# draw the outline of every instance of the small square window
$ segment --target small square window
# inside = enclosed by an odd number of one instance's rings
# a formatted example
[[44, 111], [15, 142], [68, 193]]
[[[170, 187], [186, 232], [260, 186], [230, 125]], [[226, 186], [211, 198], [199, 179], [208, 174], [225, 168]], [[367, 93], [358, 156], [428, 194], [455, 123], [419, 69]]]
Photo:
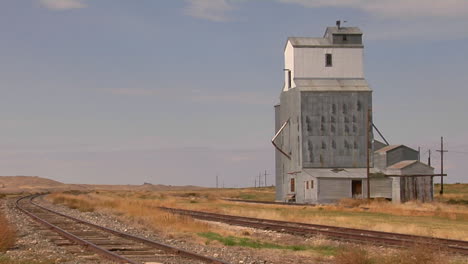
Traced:
[[325, 66], [327, 67], [331, 67], [332, 65], [332, 54], [327, 53], [325, 57], [325, 63], [326, 61]]

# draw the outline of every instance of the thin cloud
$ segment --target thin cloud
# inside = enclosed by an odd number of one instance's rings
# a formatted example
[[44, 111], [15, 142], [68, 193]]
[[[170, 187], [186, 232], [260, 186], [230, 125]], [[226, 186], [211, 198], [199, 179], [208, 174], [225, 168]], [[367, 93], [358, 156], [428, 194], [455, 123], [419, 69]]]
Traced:
[[157, 90], [146, 89], [128, 88], [116, 88], [114, 89], [109, 89], [108, 91], [113, 94], [118, 95], [141, 96], [144, 96], [159, 95], [161, 92]]
[[468, 35], [466, 28], [468, 25], [468, 1], [464, 0], [381, 0], [377, 1], [361, 0], [276, 0], [281, 3], [299, 5], [308, 8], [343, 8], [352, 9], [360, 11], [370, 19], [366, 25], [361, 25], [370, 39], [379, 40], [398, 40], [456, 38], [462, 38]]
[[87, 7], [83, 0], [40, 0], [40, 4], [44, 7], [48, 9], [60, 11], [63, 10], [76, 9], [83, 8]]
[[277, 0], [282, 3], [296, 4], [312, 8], [326, 7], [347, 8], [354, 8], [368, 13], [373, 16], [383, 18], [398, 18], [415, 19], [421, 17], [450, 18], [459, 17], [466, 17], [468, 14], [468, 1], [464, 0], [446, 0], [442, 1], [438, 0], [381, 0], [377, 1], [359, 0]]
[[203, 19], [215, 22], [224, 22], [229, 20], [227, 13], [234, 9], [226, 0], [187, 0], [187, 5], [185, 8], [184, 12], [188, 15], [196, 18]]
[[274, 98], [270, 98], [269, 96], [262, 94], [250, 92], [243, 92], [245, 93], [227, 94], [196, 94], [191, 97], [192, 102], [205, 103], [232, 103], [239, 104], [260, 105], [268, 105], [274, 103]]

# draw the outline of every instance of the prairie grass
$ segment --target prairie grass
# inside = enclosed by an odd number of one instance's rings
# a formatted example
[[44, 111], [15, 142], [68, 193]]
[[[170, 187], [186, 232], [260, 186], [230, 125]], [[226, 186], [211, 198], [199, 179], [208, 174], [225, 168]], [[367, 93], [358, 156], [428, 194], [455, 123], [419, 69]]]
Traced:
[[237, 246], [254, 248], [259, 249], [265, 248], [270, 249], [279, 249], [297, 251], [304, 251], [308, 250], [317, 252], [321, 255], [329, 256], [336, 255], [337, 247], [326, 245], [314, 245], [316, 246], [308, 245], [284, 245], [268, 242], [264, 242], [256, 240], [250, 238], [234, 236], [224, 236], [214, 232], [206, 232], [204, 233], [199, 233], [198, 235], [207, 239], [207, 245], [212, 241], [217, 241], [221, 243], [226, 246]]
[[151, 200], [137, 198], [131, 199], [127, 197], [108, 197], [96, 193], [75, 195], [70, 194], [56, 193], [49, 196], [53, 203], [61, 203], [78, 210], [83, 211], [90, 211], [103, 210], [112, 212], [125, 218], [125, 219], [144, 226], [149, 227], [154, 230], [167, 233], [184, 232], [192, 233], [205, 232], [210, 230], [209, 225], [200, 221], [196, 221], [189, 217], [175, 215], [161, 210], [156, 207], [161, 205]]
[[376, 264], [375, 260], [370, 257], [369, 254], [364, 248], [360, 247], [346, 247], [342, 249], [341, 249], [335, 258], [335, 263], [338, 264]]
[[370, 254], [364, 247], [352, 246], [343, 247], [339, 250], [335, 258], [335, 263], [338, 264], [439, 264], [460, 263], [458, 259], [448, 257], [441, 252], [438, 248], [419, 245], [413, 245], [406, 249], [397, 251], [391, 254], [382, 255], [382, 254], [377, 253]]
[[439, 190], [440, 192], [440, 184], [436, 184], [434, 189], [436, 194], [436, 198], [438, 201], [450, 204], [456, 204], [468, 206], [468, 184], [467, 184], [455, 183], [457, 184], [452, 184], [444, 185], [444, 194], [440, 196]]
[[[55, 194], [50, 197], [56, 202], [65, 202], [71, 206], [81, 210], [102, 210], [107, 208], [136, 221], [145, 222], [152, 222], [155, 227], [161, 225], [160, 229], [172, 230], [179, 228], [188, 232], [204, 232], [209, 229], [208, 225], [159, 211], [157, 207], [162, 206], [252, 217], [348, 227], [447, 238], [468, 240], [468, 213], [467, 206], [461, 205], [451, 205], [443, 202], [423, 203], [413, 201], [402, 204], [396, 204], [383, 200], [375, 200], [370, 202], [363, 200], [346, 199], [335, 205], [323, 205], [312, 207], [308, 207], [262, 204], [250, 204], [225, 201], [220, 198], [248, 198], [256, 200], [272, 200], [274, 196], [274, 188], [249, 188], [247, 189], [210, 189], [198, 191], [168, 191], [162, 192], [140, 191], [102, 191], [92, 193], [70, 194]], [[466, 186], [458, 187], [458, 193], [463, 193]], [[446, 190], [450, 190], [451, 185], [446, 185]]]
[[16, 233], [14, 229], [2, 214], [0, 212], [0, 252], [4, 252], [13, 246], [15, 242], [16, 237]]

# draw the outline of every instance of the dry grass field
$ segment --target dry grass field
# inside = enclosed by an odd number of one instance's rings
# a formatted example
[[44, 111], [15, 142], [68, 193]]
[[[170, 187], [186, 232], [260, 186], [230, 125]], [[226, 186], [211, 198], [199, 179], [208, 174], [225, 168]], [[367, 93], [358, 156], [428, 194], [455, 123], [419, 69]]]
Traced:
[[[312, 207], [260, 204], [249, 204], [225, 201], [220, 199], [224, 197], [263, 200], [270, 200], [273, 196], [273, 188], [253, 188], [251, 189], [212, 189], [200, 191], [134, 192], [108, 192], [104, 191], [84, 193], [83, 194], [63, 193], [53, 194], [50, 198], [57, 202], [66, 203], [70, 206], [81, 210], [110, 209], [132, 217], [144, 216], [149, 218], [152, 212], [159, 206], [163, 206], [253, 217], [321, 224], [412, 234], [457, 239], [468, 240], [468, 206], [461, 204], [451, 204], [441, 201], [430, 203], [409, 202], [404, 204], [394, 204], [390, 202], [381, 200], [369, 202], [365, 200], [344, 199], [337, 205], [323, 205]], [[167, 222], [168, 230], [173, 228], [169, 225], [173, 225], [182, 220], [180, 229], [184, 230], [193, 228], [183, 219], [174, 222], [173, 215], [161, 212], [157, 218], [150, 221], [155, 222]], [[452, 187], [447, 185], [447, 191]]]
[[[184, 191], [93, 191], [89, 192], [71, 191], [51, 194], [46, 198], [55, 203], [60, 203], [82, 211], [105, 211], [118, 216], [127, 221], [149, 227], [155, 231], [176, 237], [184, 237], [204, 243], [214, 242], [227, 246], [242, 246], [262, 249], [264, 248], [280, 250], [298, 251], [309, 256], [335, 256], [335, 263], [351, 263], [344, 260], [355, 258], [361, 259], [357, 263], [468, 263], [467, 260], [443, 261], [437, 251], [417, 248], [408, 252], [404, 251], [384, 257], [368, 252], [360, 254], [358, 250], [343, 249], [329, 243], [319, 244], [312, 242], [299, 242], [265, 241], [215, 225], [175, 215], [159, 210], [157, 206], [163, 206], [272, 219], [341, 226], [457, 239], [468, 240], [468, 206], [461, 204], [450, 204], [448, 194], [456, 191], [458, 195], [468, 191], [468, 185], [458, 186], [446, 185], [447, 195], [432, 203], [409, 202], [404, 204], [393, 204], [387, 201], [371, 201], [346, 199], [335, 205], [305, 206], [295, 206], [260, 204], [251, 204], [225, 201], [220, 198], [230, 198], [272, 201], [274, 197], [274, 188], [224, 189], [212, 189]], [[409, 255], [415, 255], [417, 259], [409, 258]], [[464, 196], [456, 196], [461, 200]], [[405, 262], [408, 258], [413, 262]]]
[[436, 198], [439, 201], [450, 204], [453, 204], [468, 205], [468, 184], [464, 184], [458, 183], [457, 184], [453, 184], [445, 185], [444, 188], [444, 194], [441, 196], [439, 193], [440, 188], [440, 184], [436, 184], [434, 189], [435, 189], [437, 193]]

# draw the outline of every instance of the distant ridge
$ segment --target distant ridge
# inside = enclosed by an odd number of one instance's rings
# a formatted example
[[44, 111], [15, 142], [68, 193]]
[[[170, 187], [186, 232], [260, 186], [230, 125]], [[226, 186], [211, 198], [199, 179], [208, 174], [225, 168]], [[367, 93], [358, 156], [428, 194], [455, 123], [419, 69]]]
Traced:
[[49, 191], [55, 191], [78, 190], [82, 191], [101, 190], [114, 190], [157, 191], [180, 190], [196, 190], [205, 189], [204, 187], [192, 186], [193, 185], [183, 186], [176, 186], [146, 183], [139, 185], [102, 185], [80, 184], [66, 184], [53, 180], [37, 176], [0, 176], [0, 193], [42, 192]]

